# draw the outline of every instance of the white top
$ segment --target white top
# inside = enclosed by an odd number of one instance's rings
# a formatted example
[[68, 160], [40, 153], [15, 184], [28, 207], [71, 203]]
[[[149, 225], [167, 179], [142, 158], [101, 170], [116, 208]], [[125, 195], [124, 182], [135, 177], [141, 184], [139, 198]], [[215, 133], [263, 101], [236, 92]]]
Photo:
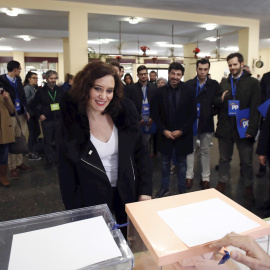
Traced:
[[90, 139], [97, 151], [104, 167], [112, 187], [116, 187], [117, 185], [118, 173], [118, 131], [114, 124], [112, 133], [110, 138], [108, 142], [105, 143], [101, 141], [96, 138], [91, 134]]

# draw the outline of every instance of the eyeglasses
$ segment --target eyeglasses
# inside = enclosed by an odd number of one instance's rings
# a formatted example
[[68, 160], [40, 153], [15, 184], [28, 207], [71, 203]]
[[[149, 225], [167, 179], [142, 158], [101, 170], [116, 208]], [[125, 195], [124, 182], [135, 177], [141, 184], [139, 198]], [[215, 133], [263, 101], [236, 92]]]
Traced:
[[140, 73], [137, 75], [142, 76], [147, 76], [147, 73]]

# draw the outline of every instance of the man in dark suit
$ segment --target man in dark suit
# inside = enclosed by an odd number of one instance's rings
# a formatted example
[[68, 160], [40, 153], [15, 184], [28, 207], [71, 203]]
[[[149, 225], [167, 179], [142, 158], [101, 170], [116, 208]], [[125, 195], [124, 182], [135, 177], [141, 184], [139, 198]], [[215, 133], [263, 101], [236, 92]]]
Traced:
[[192, 126], [196, 119], [197, 113], [195, 98], [193, 92], [180, 80], [184, 74], [184, 67], [179, 63], [174, 62], [169, 65], [168, 75], [169, 83], [166, 85], [157, 89], [157, 93], [153, 105], [153, 117], [158, 129], [158, 150], [161, 154], [162, 168], [161, 188], [155, 196], [156, 198], [165, 196], [169, 192], [170, 176], [170, 167], [173, 151], [175, 151], [177, 163], [178, 193], [185, 193], [187, 162], [186, 164], [187, 155], [193, 152], [193, 131]]
[[156, 91], [156, 86], [148, 81], [148, 73], [147, 69], [143, 64], [137, 68], [137, 75], [139, 79], [137, 83], [130, 85], [128, 91], [128, 97], [126, 94], [126, 97], [130, 98], [135, 105], [137, 110], [139, 123], [141, 127], [143, 134], [144, 141], [144, 145], [148, 146], [149, 140], [152, 132], [151, 128], [153, 123], [152, 116], [152, 104]]

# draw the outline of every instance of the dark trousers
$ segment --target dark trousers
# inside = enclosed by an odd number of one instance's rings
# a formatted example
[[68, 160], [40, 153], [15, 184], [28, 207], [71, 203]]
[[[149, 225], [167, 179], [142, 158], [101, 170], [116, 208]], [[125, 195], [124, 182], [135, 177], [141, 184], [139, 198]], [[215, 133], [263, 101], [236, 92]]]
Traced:
[[0, 144], [0, 165], [6, 165], [8, 162], [8, 158], [9, 144]]
[[40, 128], [39, 123], [36, 117], [31, 117], [27, 122], [29, 132], [28, 143], [28, 148], [30, 153], [33, 152], [33, 148], [36, 143], [37, 143], [37, 139], [40, 134]]
[[[59, 148], [60, 142], [60, 122], [58, 121], [49, 120], [45, 120], [41, 122], [44, 136], [44, 144], [45, 144], [44, 148], [47, 162], [51, 164], [52, 163], [57, 161], [58, 159]], [[55, 150], [52, 144], [55, 143]]]
[[253, 154], [253, 142], [247, 139], [237, 140], [234, 141], [233, 139], [229, 141], [218, 139], [219, 149], [220, 158], [219, 159], [219, 176], [218, 181], [225, 183], [228, 181], [229, 177], [230, 164], [232, 157], [234, 145], [235, 142], [239, 153], [240, 162], [242, 167], [242, 172], [246, 188], [247, 186], [253, 186], [253, 166], [252, 162]]

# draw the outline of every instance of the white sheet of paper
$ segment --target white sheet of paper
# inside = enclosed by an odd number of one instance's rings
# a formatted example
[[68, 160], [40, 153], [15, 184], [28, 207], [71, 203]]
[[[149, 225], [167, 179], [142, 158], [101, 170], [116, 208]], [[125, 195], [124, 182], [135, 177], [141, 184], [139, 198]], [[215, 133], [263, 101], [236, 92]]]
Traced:
[[56, 269], [71, 270], [77, 269], [100, 262], [114, 258], [122, 255], [111, 234], [105, 222], [104, 218], [102, 216], [84, 220], [30, 232], [14, 235], [12, 245], [9, 266], [9, 270], [27, 269], [28, 270], [52, 270]]
[[214, 198], [200, 202], [160, 211], [157, 212], [162, 219], [187, 246], [192, 247], [220, 239], [228, 233], [233, 232], [240, 233], [259, 227], [260, 225], [247, 217], [223, 201], [218, 198]]

